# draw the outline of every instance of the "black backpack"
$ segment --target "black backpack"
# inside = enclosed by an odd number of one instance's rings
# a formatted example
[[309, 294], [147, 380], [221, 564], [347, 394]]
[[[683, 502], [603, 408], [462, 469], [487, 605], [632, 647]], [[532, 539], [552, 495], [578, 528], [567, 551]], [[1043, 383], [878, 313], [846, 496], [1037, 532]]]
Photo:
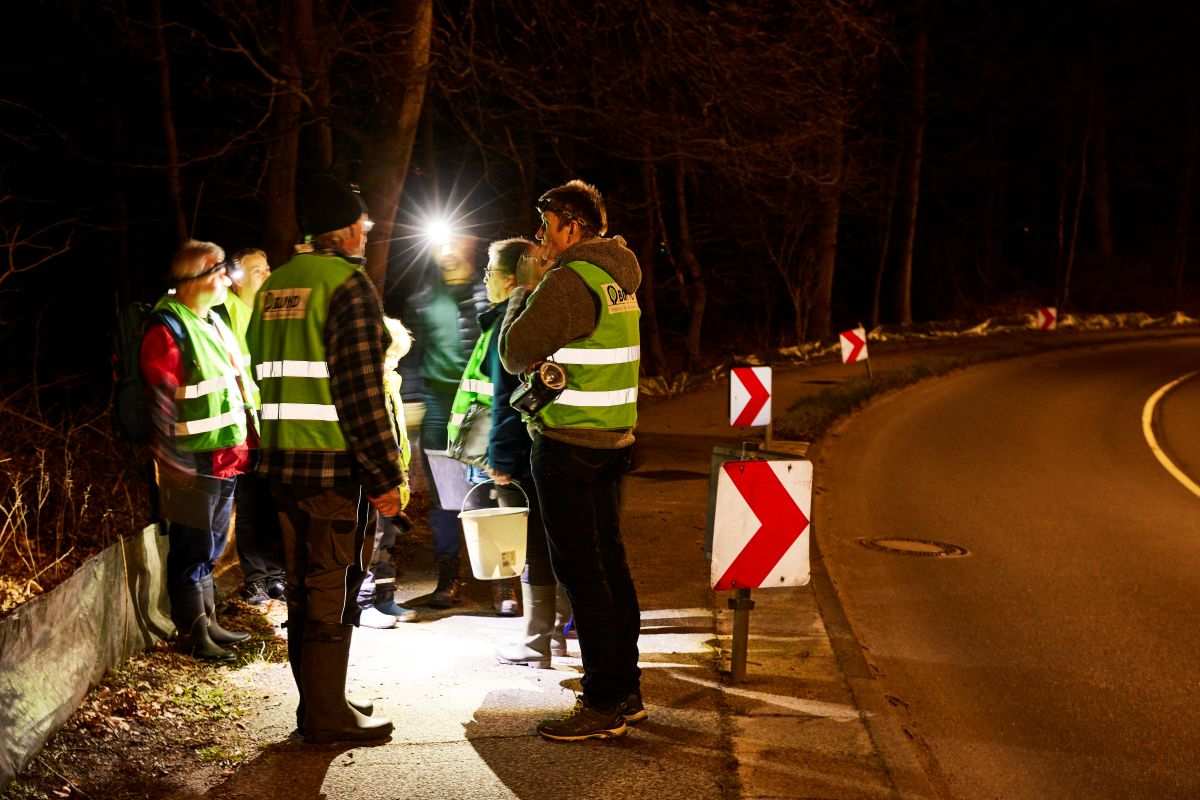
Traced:
[[151, 435], [151, 417], [140, 367], [140, 351], [143, 336], [150, 322], [162, 322], [179, 344], [183, 342], [185, 334], [181, 321], [172, 313], [165, 311], [154, 311], [150, 304], [134, 301], [118, 311], [114, 333], [113, 354], [114, 407], [112, 416], [114, 432], [121, 439], [136, 444], [148, 443]]

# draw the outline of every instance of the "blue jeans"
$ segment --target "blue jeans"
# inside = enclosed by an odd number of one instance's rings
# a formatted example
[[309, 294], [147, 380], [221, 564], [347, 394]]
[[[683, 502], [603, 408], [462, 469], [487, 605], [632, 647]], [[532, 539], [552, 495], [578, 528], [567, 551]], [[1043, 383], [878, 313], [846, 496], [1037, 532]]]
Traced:
[[621, 480], [629, 465], [630, 449], [606, 450], [571, 445], [538, 435], [534, 438], [530, 462], [541, 508], [553, 571], [572, 603], [584, 670], [582, 681], [584, 700], [590, 706], [610, 710], [632, 693], [640, 691], [637, 643], [640, 631], [640, 608], [621, 537], [619, 513]]
[[[226, 547], [233, 506], [237, 479], [204, 478], [200, 485], [206, 487], [205, 510], [195, 509], [197, 515], [207, 517], [207, 523], [202, 527], [194, 527], [167, 520], [167, 531], [169, 546], [167, 560], [167, 576], [168, 586], [177, 587], [198, 583], [213, 572], [215, 563]], [[202, 493], [198, 488], [192, 496], [199, 497]]]

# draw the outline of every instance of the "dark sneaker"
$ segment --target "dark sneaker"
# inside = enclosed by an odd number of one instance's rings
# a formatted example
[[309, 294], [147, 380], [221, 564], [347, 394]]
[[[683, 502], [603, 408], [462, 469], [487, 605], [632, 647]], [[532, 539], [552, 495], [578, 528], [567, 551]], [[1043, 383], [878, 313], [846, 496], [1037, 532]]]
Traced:
[[571, 714], [562, 719], [543, 721], [537, 728], [537, 732], [544, 738], [554, 741], [574, 742], [595, 738], [603, 739], [613, 738], [625, 735], [628, 729], [619, 708], [608, 711], [600, 710], [589, 706], [580, 698]]
[[620, 705], [618, 710], [622, 715], [627, 723], [632, 724], [638, 723], [646, 719], [648, 715], [639, 692], [635, 692], [630, 694]]
[[271, 599], [280, 600], [285, 599], [285, 582], [280, 578], [273, 578], [266, 583], [266, 593]]
[[268, 603], [270, 599], [262, 583], [256, 581], [247, 584], [243, 590], [243, 596], [247, 604], [254, 606], [260, 606]]

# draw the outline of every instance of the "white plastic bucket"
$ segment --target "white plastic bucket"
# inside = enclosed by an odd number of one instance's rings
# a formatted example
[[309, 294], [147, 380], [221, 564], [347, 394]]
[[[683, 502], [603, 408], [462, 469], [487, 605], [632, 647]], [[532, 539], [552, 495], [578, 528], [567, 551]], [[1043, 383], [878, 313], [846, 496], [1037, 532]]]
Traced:
[[[473, 575], [479, 580], [496, 580], [518, 577], [525, 567], [528, 516], [530, 508], [513, 506], [485, 508], [460, 511], [459, 517], [461, 521]], [[478, 487], [491, 482], [486, 482], [473, 488], [464, 499], [463, 504]]]

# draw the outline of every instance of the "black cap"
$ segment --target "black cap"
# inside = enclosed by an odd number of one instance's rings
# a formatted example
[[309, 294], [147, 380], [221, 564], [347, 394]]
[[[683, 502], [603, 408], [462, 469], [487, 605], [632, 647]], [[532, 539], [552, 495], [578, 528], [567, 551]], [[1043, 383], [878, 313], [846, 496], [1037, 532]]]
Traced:
[[368, 210], [356, 187], [343, 181], [328, 173], [319, 173], [309, 177], [301, 186], [299, 202], [300, 220], [303, 233], [315, 236], [348, 227], [358, 220]]

